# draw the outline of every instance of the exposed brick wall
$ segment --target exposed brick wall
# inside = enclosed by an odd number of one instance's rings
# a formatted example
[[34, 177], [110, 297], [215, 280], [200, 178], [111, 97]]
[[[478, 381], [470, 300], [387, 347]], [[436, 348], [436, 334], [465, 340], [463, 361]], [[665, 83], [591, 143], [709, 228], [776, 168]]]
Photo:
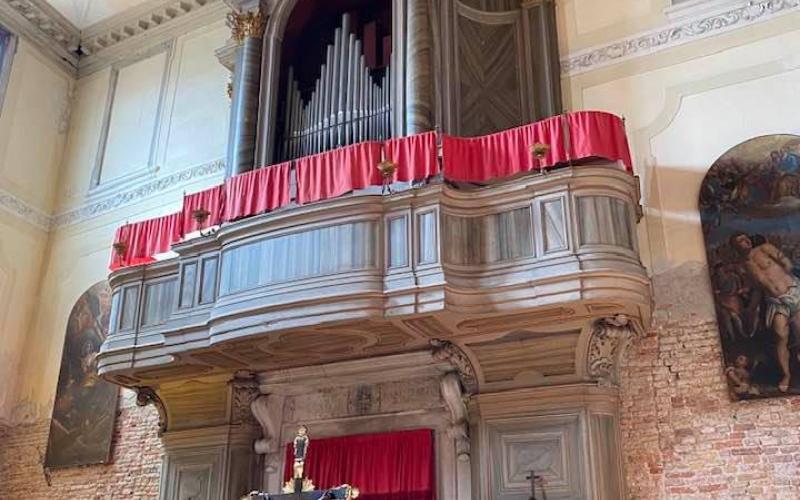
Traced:
[[0, 427], [0, 500], [20, 500], [52, 498], [57, 499], [153, 499], [158, 497], [162, 452], [160, 441], [157, 435], [158, 423], [157, 411], [151, 407], [122, 406], [116, 423], [113, 440], [113, 462], [109, 465], [78, 467], [51, 471], [49, 486], [42, 467], [42, 458], [46, 450], [49, 427], [49, 420], [40, 420], [35, 423]]
[[622, 368], [622, 400], [621, 429], [629, 495], [634, 499], [667, 498], [800, 498], [800, 397], [734, 403], [730, 401], [723, 374], [719, 334], [712, 313], [688, 314], [680, 309], [693, 307], [678, 295], [674, 302], [665, 297], [657, 298], [656, 320], [648, 336], [635, 342], [628, 348]]

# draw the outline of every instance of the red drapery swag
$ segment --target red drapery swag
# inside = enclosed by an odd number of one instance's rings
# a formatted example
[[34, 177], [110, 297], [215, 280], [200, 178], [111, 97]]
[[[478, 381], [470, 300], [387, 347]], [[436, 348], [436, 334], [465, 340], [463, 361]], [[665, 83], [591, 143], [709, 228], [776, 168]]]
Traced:
[[[222, 214], [224, 206], [224, 185], [218, 185], [200, 192], [184, 196], [183, 207], [183, 229], [185, 235], [195, 231], [220, 224], [222, 221]], [[209, 212], [208, 217], [202, 226], [198, 224], [192, 213], [196, 210], [204, 210]]]
[[386, 159], [392, 160], [397, 166], [395, 181], [406, 181], [422, 180], [440, 173], [437, 157], [436, 132], [428, 132], [407, 137], [392, 139], [384, 143], [384, 152]]
[[178, 242], [182, 237], [182, 213], [173, 214], [126, 225], [119, 227], [115, 235], [114, 246], [121, 243], [124, 247], [124, 251], [120, 254], [116, 249], [112, 249], [112, 256], [110, 267], [113, 270], [124, 267], [137, 265], [154, 261], [154, 255], [170, 251], [172, 244]]
[[297, 175], [297, 200], [299, 204], [303, 204], [335, 197], [357, 189], [362, 189], [371, 185], [382, 185], [382, 178], [376, 167], [381, 160], [381, 144], [376, 142], [366, 142], [345, 147], [296, 160], [295, 164]]
[[619, 117], [610, 113], [593, 111], [582, 111], [568, 114], [566, 118], [568, 123], [572, 148], [573, 158], [583, 158], [598, 157], [613, 161], [620, 161], [624, 164], [627, 171], [632, 171], [632, 161], [625, 129], [624, 121]]
[[247, 172], [230, 178], [225, 182], [223, 221], [230, 221], [267, 212], [288, 205], [290, 196], [290, 173], [291, 163], [287, 162]]
[[[415, 430], [375, 434], [370, 434], [311, 440], [305, 463], [305, 476], [313, 480], [319, 490], [346, 484], [359, 488], [361, 494], [358, 500], [436, 500], [436, 490], [433, 430]], [[288, 443], [286, 451], [285, 481], [291, 479], [293, 460], [293, 443]]]
[[[481, 182], [514, 175], [531, 170], [554, 165], [568, 160], [562, 121], [562, 117], [553, 117], [545, 120], [490, 135], [472, 138], [460, 138], [443, 135], [443, 158], [445, 177], [450, 180], [466, 182]], [[549, 150], [541, 162], [532, 155], [530, 147], [538, 143], [547, 145]]]

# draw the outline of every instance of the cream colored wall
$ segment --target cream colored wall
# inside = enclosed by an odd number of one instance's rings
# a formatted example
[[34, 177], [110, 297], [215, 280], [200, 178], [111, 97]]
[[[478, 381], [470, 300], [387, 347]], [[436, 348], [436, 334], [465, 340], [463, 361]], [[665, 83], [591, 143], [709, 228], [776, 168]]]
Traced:
[[[0, 198], [12, 197], [25, 203], [34, 213], [48, 214], [54, 206], [56, 179], [66, 137], [70, 93], [74, 84], [73, 80], [40, 54], [29, 44], [21, 40], [13, 60], [8, 88], [0, 115]], [[48, 238], [46, 228], [31, 224], [0, 204], [0, 382], [0, 421], [11, 418], [20, 376], [21, 354], [36, 309], [35, 305]]]
[[[68, 132], [60, 134], [57, 144], [50, 133], [45, 144], [55, 144], [48, 156], [60, 159], [51, 170], [24, 172], [9, 163], [0, 164], [0, 172], [24, 176], [18, 184], [32, 189], [24, 201], [33, 203], [51, 193], [42, 210], [59, 219], [61, 213], [78, 213], [79, 220], [64, 224], [59, 222], [50, 232], [34, 231], [30, 225], [10, 215], [8, 224], [0, 214], [0, 299], [12, 285], [17, 301], [0, 310], [0, 324], [5, 342], [0, 342], [0, 376], [14, 383], [0, 385], [0, 418], [18, 418], [21, 411], [33, 418], [48, 418], [57, 381], [67, 319], [77, 298], [94, 283], [106, 278], [110, 243], [119, 224], [162, 215], [180, 209], [183, 193], [199, 190], [221, 181], [223, 174], [220, 169], [196, 172], [195, 168], [225, 157], [229, 106], [226, 90], [228, 73], [215, 58], [214, 50], [225, 45], [230, 32], [221, 19], [208, 26], [180, 36], [154, 53], [161, 63], [139, 65], [129, 72], [124, 70], [141, 61], [150, 61], [151, 54], [97, 72], [76, 81]], [[119, 161], [100, 173], [100, 185], [92, 187], [91, 180], [103, 142], [104, 121], [117, 126], [109, 129], [107, 151], [125, 152], [152, 140], [152, 169], [141, 159], [145, 157], [137, 153], [138, 163], [122, 165]], [[153, 93], [153, 82], [157, 82], [158, 106], [154, 120], [152, 107], [138, 115], [135, 106], [121, 107], [123, 119], [113, 122], [114, 102], [108, 105], [114, 71], [118, 73], [116, 90], [122, 89], [122, 94]], [[8, 141], [16, 152], [36, 139], [36, 133], [29, 130], [27, 140], [17, 137]], [[23, 110], [37, 107], [10, 93], [10, 100]], [[86, 212], [99, 206], [102, 211], [106, 200], [115, 208], [94, 215]], [[15, 127], [33, 118], [13, 116], [8, 126]], [[44, 188], [33, 189], [38, 181], [49, 181]], [[16, 311], [13, 318], [6, 318], [10, 310]], [[19, 188], [20, 198], [29, 191]], [[17, 70], [26, 69], [30, 64], [17, 66]], [[36, 150], [36, 160], [45, 153]], [[34, 95], [42, 89], [32, 88]], [[132, 171], [139, 174], [125, 177]]]
[[800, 133], [800, 30], [800, 13], [795, 12], [720, 35], [568, 78], [564, 80], [565, 93], [572, 109], [602, 109], [624, 115], [634, 154], [637, 174], [641, 176], [644, 196], [645, 222], [640, 228], [643, 256], [654, 273], [689, 262], [706, 263], [697, 205], [700, 185], [710, 165], [728, 149], [749, 138], [772, 133]]

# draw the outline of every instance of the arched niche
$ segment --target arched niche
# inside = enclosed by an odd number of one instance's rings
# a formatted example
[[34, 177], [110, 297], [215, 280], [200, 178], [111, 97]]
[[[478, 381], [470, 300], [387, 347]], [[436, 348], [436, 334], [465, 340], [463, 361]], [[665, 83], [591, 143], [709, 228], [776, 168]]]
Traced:
[[72, 309], [68, 320], [45, 462], [47, 467], [66, 467], [104, 463], [109, 463], [111, 456], [111, 448], [117, 405], [118, 387], [102, 380], [97, 376], [96, 356], [108, 333], [112, 302], [111, 289], [108, 282], [104, 280], [92, 286], [79, 297]]
[[800, 394], [800, 252], [800, 135], [768, 135], [749, 140], [730, 149], [713, 164], [701, 186], [699, 206], [722, 346], [725, 374], [731, 398], [737, 400]]

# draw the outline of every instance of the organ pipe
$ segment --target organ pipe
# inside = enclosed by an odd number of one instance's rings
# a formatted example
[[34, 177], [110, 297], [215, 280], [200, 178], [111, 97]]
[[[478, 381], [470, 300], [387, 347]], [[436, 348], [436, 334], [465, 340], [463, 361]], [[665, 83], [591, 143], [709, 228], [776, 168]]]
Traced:
[[287, 92], [284, 107], [285, 120], [283, 133], [282, 156], [284, 160], [293, 159], [368, 140], [384, 140], [389, 138], [391, 129], [390, 80], [390, 70], [388, 66], [378, 79], [367, 65], [362, 41], [353, 34], [350, 14], [344, 14], [340, 28], [336, 28], [333, 44], [327, 46], [325, 60], [308, 98], [303, 98], [293, 67], [289, 67], [286, 86]]

